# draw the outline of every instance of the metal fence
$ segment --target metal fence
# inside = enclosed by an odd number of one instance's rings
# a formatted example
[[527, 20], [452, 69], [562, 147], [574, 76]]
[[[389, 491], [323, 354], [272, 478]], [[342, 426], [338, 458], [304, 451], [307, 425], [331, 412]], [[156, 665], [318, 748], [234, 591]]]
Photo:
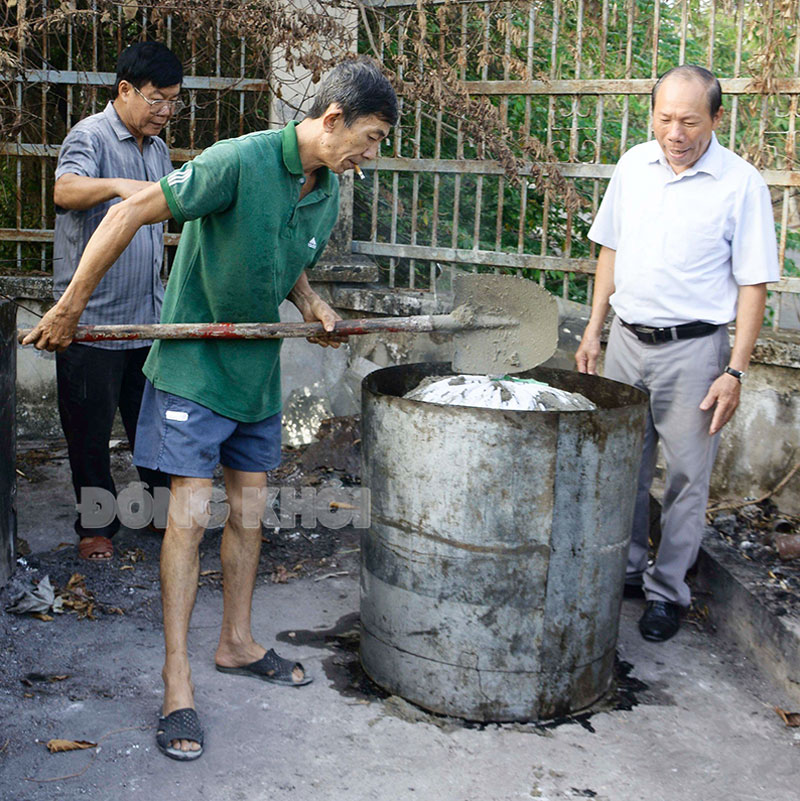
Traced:
[[[472, 100], [486, 98], [497, 110], [511, 147], [528, 135], [539, 138], [584, 202], [582, 208], [569, 209], [559, 193], [542, 185], [530, 163], [520, 163], [516, 181], [470, 132], [462, 113], [429, 97], [401, 101], [401, 121], [379, 158], [355, 188], [353, 252], [378, 260], [390, 287], [433, 290], [443, 265], [514, 272], [536, 279], [565, 297], [583, 301], [591, 296], [595, 249], [585, 236], [617, 159], [627, 148], [650, 137], [649, 93], [656, 76], [677, 63], [700, 63], [714, 69], [722, 80], [726, 110], [718, 138], [760, 168], [773, 194], [782, 276], [771, 296], [772, 325], [780, 327], [793, 316], [800, 287], [794, 252], [800, 250], [796, 151], [800, 61], [797, 0], [672, 0], [663, 3], [638, 0], [468, 1], [366, 0], [340, 4], [352, 12], [352, 34], [362, 52], [373, 52], [397, 78], [402, 95], [405, 80], [447, 73], [459, 78]], [[28, 20], [22, 36], [5, 40], [9, 50], [27, 54], [26, 66], [0, 85], [8, 94], [1, 104], [18, 112], [13, 140], [0, 142], [0, 267], [49, 272], [53, 219], [52, 184], [57, 146], [73, 122], [103, 107], [118, 49], [135, 38], [159, 38], [177, 51], [187, 68], [188, 112], [166, 131], [174, 162], [184, 161], [218, 138], [268, 126], [270, 110], [269, 65], [245, 35], [233, 36], [217, 22], [192, 23], [191, 4], [93, 0], [17, 2], [0, 11], [0, 27]], [[36, 21], [65, 5], [86, 15], [37, 29]], [[325, 16], [328, 4], [306, 0], [286, 0], [286, 4]], [[434, 57], [426, 59], [418, 44], [423, 33]], [[236, 3], [219, 2], [220, 13]]]
[[[279, 66], [246, 28], [247, 14], [258, 10], [258, 2], [228, 3], [211, 0], [119, 0], [14, 0], [0, 7], [0, 58], [0, 109], [5, 137], [0, 137], [0, 269], [46, 274], [51, 272], [53, 226], [55, 215], [53, 200], [54, 172], [60, 144], [72, 126], [83, 118], [104, 108], [111, 96], [118, 53], [131, 42], [148, 39], [162, 41], [180, 57], [185, 69], [183, 88], [188, 108], [166, 126], [164, 133], [173, 163], [185, 162], [219, 139], [276, 125], [274, 85], [281, 85], [286, 96], [299, 94], [293, 83], [310, 84], [304, 77], [274, 79]], [[286, 0], [287, 17], [297, 8], [326, 22], [332, 13], [318, 0]], [[355, 25], [340, 43], [342, 51], [354, 43]], [[173, 231], [164, 237], [168, 247], [177, 244], [179, 235]], [[238, 36], [230, 31], [238, 26], [243, 30]]]
[[[389, 285], [431, 289], [441, 263], [452, 263], [474, 270], [490, 268], [531, 276], [568, 298], [584, 301], [591, 296], [595, 248], [585, 237], [616, 161], [627, 148], [651, 137], [649, 93], [658, 74], [681, 63], [698, 63], [717, 71], [724, 89], [726, 113], [718, 135], [721, 142], [755, 163], [772, 189], [783, 278], [771, 297], [773, 326], [780, 326], [781, 310], [796, 303], [800, 277], [791, 257], [798, 248], [797, 188], [800, 184], [796, 155], [800, 52], [796, 3], [707, 0], [660, 2], [565, 0], [561, 2], [499, 2], [428, 3], [427, 34], [442, 64], [450, 65], [473, 97], [488, 97], [513, 133], [534, 135], [550, 148], [561, 170], [586, 201], [582, 210], [568, 211], [559, 196], [530, 182], [530, 167], [520, 168], [521, 185], [513, 185], [499, 162], [489, 159], [464, 133], [464, 119], [419, 102], [403, 105], [401, 123], [366, 181], [356, 185], [354, 251], [382, 261]], [[406, 56], [419, 34], [418, 8], [412, 0], [372, 1], [371, 35], [384, 65], [400, 77], [419, 66]]]

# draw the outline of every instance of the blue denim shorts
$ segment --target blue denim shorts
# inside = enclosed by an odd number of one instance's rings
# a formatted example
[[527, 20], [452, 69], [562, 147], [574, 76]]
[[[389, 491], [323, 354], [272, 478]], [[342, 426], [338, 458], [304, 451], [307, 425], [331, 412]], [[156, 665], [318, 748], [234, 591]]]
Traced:
[[135, 465], [163, 471], [169, 475], [210, 478], [217, 464], [233, 469], [250, 472], [264, 472], [276, 468], [280, 463], [281, 429], [281, 413], [276, 414], [255, 423], [244, 423], [223, 416], [191, 400], [154, 388], [151, 382], [146, 381], [138, 422], [133, 460]]

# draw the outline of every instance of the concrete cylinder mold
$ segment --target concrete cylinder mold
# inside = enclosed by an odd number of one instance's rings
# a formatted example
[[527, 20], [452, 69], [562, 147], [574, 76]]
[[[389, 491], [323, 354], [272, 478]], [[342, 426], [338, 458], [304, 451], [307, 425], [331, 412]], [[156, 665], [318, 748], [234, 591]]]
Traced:
[[426, 376], [449, 374], [447, 364], [418, 364], [380, 369], [363, 379], [363, 483], [372, 493], [371, 527], [362, 537], [361, 602], [361, 660], [367, 673], [377, 684], [431, 711], [479, 721], [532, 721], [557, 717], [589, 706], [609, 689], [612, 679], [621, 600], [646, 411], [646, 395], [634, 388], [594, 376], [541, 367], [521, 375], [585, 395], [599, 407], [596, 411], [514, 412], [423, 403], [402, 398]]

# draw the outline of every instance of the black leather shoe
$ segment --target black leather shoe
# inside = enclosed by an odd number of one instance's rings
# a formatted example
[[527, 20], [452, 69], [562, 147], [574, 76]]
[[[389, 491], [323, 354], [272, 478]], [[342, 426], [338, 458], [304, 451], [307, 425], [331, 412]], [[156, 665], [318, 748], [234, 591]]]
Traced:
[[680, 608], [677, 604], [661, 601], [648, 601], [645, 611], [639, 621], [639, 629], [644, 639], [657, 642], [666, 641], [678, 632], [680, 625]]

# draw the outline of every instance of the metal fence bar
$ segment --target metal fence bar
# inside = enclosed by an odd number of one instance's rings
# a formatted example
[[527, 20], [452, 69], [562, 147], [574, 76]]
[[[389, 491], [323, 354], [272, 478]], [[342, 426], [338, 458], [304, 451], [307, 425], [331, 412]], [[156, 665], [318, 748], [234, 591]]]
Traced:
[[[457, 248], [459, 243], [459, 222], [461, 187], [461, 174], [457, 172], [454, 182], [454, 193], [451, 240], [453, 248]], [[459, 160], [464, 158], [464, 139], [462, 122], [459, 117], [456, 124], [456, 156]], [[466, 48], [467, 30], [467, 6], [462, 4], [461, 9], [460, 46], [463, 52]], [[459, 66], [460, 78], [464, 82], [466, 74], [466, 68], [464, 62]]]
[[[380, 157], [362, 166], [366, 174], [379, 170], [405, 172], [438, 173], [444, 175], [454, 175], [475, 174], [500, 176], [505, 174], [504, 167], [495, 160], [423, 158]], [[608, 179], [613, 172], [615, 164], [557, 162], [553, 164], [565, 178]], [[59, 145], [24, 143], [0, 144], [0, 156], [39, 157], [56, 158], [60, 149]], [[789, 169], [767, 169], [759, 170], [767, 185], [785, 187], [800, 187], [800, 171]], [[202, 152], [202, 147], [195, 150], [170, 148], [169, 152], [171, 160], [178, 163], [188, 161]], [[527, 163], [516, 172], [523, 177], [532, 175], [535, 163]]]
[[[528, 10], [526, 52], [526, 63], [527, 77], [531, 75], [533, 71], [536, 7], [535, 4], [531, 3]], [[520, 212], [518, 230], [517, 253], [523, 253], [525, 249], [525, 234], [527, 226], [527, 198], [529, 186], [527, 181], [523, 180], [521, 185], [520, 200]], [[524, 134], [527, 139], [531, 133], [531, 96], [525, 96], [524, 125]], [[522, 275], [519, 269], [517, 274]]]
[[[500, 175], [497, 182], [497, 203], [495, 219], [495, 250], [502, 250], [503, 219], [504, 213], [505, 177]], [[503, 79], [508, 80], [510, 76], [511, 37], [509, 33], [512, 20], [510, 3], [504, 1], [502, 11], [505, 22], [503, 53]], [[507, 125], [508, 117], [509, 99], [507, 95], [500, 98], [500, 117], [503, 125]]]
[[[465, 81], [465, 87], [470, 94], [487, 96], [510, 95], [554, 96], [578, 94], [585, 95], [649, 95], [655, 81], [651, 78], [611, 79], [586, 78], [578, 82], [573, 79], [531, 80], [509, 80]], [[758, 83], [752, 78], [719, 78], [724, 95], [732, 95], [761, 94]], [[800, 78], [790, 77], [778, 77], [773, 81], [774, 93], [779, 94], [787, 94], [800, 91]]]
[[[557, 67], [557, 52], [560, 22], [560, 0], [556, 0], [553, 4], [552, 17], [550, 61], [550, 79], [555, 79]], [[548, 246], [550, 205], [551, 200], [549, 190], [545, 190], [543, 197], [542, 212], [541, 245], [540, 252], [542, 256], [547, 256]], [[548, 99], [546, 142], [547, 147], [552, 150], [553, 144], [553, 133], [555, 113], [555, 97], [551, 95]], [[543, 270], [539, 276], [539, 283], [544, 286], [545, 280], [545, 275]]]
[[[441, 174], [435, 170], [433, 177], [432, 211], [431, 230], [431, 247], [438, 247], [439, 211]], [[441, 106], [437, 110], [435, 120], [434, 161], [438, 161], [441, 157], [442, 145], [442, 130], [443, 112]], [[440, 29], [438, 40], [439, 59], [444, 63], [445, 53], [445, 40], [444, 35]], [[436, 272], [435, 263], [431, 260], [429, 271], [430, 288], [435, 291], [436, 283]]]
[[[26, 84], [40, 84], [65, 85], [68, 89], [77, 86], [84, 86], [92, 88], [109, 88], [115, 84], [115, 72], [102, 72], [67, 69], [61, 70], [43, 68], [24, 70], [14, 74], [0, 73], [0, 80], [5, 82], [15, 80], [21, 81]], [[253, 93], [261, 93], [269, 90], [269, 82], [261, 78], [253, 78], [233, 76], [206, 76], [194, 74], [185, 75], [182, 85], [182, 89], [210, 91], [235, 91]]]
[[[47, 228], [47, 204], [48, 184], [47, 179], [48, 159], [42, 155], [39, 159], [40, 171], [40, 201], [41, 207], [40, 226], [43, 230]], [[49, 87], [43, 84], [40, 88], [41, 103], [40, 108], [41, 123], [40, 128], [40, 136], [42, 143], [46, 146], [48, 139], [47, 122], [47, 99]], [[42, 57], [42, 67], [46, 66], [49, 56], [49, 39], [46, 32], [43, 32], [41, 49]], [[47, 246], [42, 244], [40, 250], [40, 270], [45, 271], [47, 267]], [[94, 30], [93, 53], [93, 64], [97, 64], [97, 47], [96, 24]], [[47, 11], [47, 0], [43, 0], [43, 10]]]
[[[607, 47], [609, 16], [609, 0], [603, 0], [601, 15], [601, 29], [599, 63], [599, 73], [601, 79], [605, 78], [606, 71]], [[596, 99], [595, 118], [596, 131], [594, 149], [594, 162], [598, 164], [601, 160], [601, 153], [603, 138], [604, 110], [604, 96], [598, 95]], [[592, 202], [592, 217], [594, 218], [600, 203], [600, 180], [596, 177], [593, 181]], [[593, 296], [594, 282], [593, 277], [589, 276], [587, 286], [587, 300]], [[596, 244], [590, 241], [589, 254], [593, 259], [596, 255]]]
[[[661, 2], [654, 3], [653, 30], [651, 44], [651, 78], [653, 81], [657, 80], [659, 73], [658, 61], [659, 57], [660, 26], [661, 22], [660, 14], [661, 10]], [[647, 135], [648, 141], [653, 137], [652, 126], [653, 120], [652, 103], [648, 103], [648, 110]]]
[[[784, 167], [790, 171], [795, 165], [796, 149], [796, 126], [798, 110], [798, 95], [794, 94], [790, 96], [787, 130], [784, 151]], [[781, 220], [778, 251], [778, 259], [782, 275], [784, 274], [785, 266], [789, 217], [789, 207], [792, 199], [789, 187], [785, 187], [782, 194], [781, 209]], [[800, 75], [800, 38], [797, 20], [795, 20], [796, 33], [793, 60], [793, 72], [795, 76]], [[772, 322], [774, 330], [779, 328], [782, 314], [783, 300], [782, 297], [776, 305]]]
[[[418, 227], [420, 172], [415, 172], [412, 177], [412, 194], [411, 233], [410, 241], [412, 245], [417, 245]], [[415, 102], [414, 116], [415, 124], [413, 142], [413, 154], [414, 158], [420, 158], [421, 136], [421, 127], [422, 109], [421, 100]], [[409, 263], [409, 287], [413, 289], [415, 286], [415, 279], [416, 265], [413, 259]], [[419, 68], [421, 70], [422, 66], [420, 61]]]
[[[480, 58], [481, 64], [481, 77], [484, 81], [488, 80], [488, 60], [491, 16], [489, 3], [483, 3], [483, 9], [482, 50]], [[473, 230], [473, 250], [480, 250], [480, 240], [481, 218], [483, 195], [483, 175], [479, 174], [476, 179], [476, 185]], [[478, 160], [484, 157], [484, 147], [482, 142], [478, 142], [477, 151]]]
[[[218, 17], [216, 21], [215, 32], [215, 77], [221, 77], [221, 61], [220, 57], [221, 43], [221, 19]], [[221, 94], [219, 89], [216, 89], [214, 95], [214, 106], [215, 110], [214, 127], [214, 137], [216, 141], [220, 138], [220, 106]]]
[[[370, 238], [373, 242], [377, 241], [379, 201], [380, 184], [379, 179], [379, 171], [377, 166], [373, 173], [372, 190], [371, 218], [370, 227]], [[379, 57], [383, 62], [385, 45], [384, 41], [385, 25], [385, 16], [379, 16], [378, 21], [379, 38], [378, 36]], [[379, 153], [381, 146], [379, 142]]]
[[[736, 9], [737, 30], [736, 39], [734, 67], [734, 78], [738, 79], [741, 72], [742, 54], [744, 26], [744, 0], [739, 0]], [[739, 97], [734, 95], [731, 100], [729, 149], [733, 150], [735, 149], [738, 114]]]
[[689, 15], [689, 4], [688, 0], [681, 0], [681, 12], [680, 35], [679, 58], [679, 64], [681, 65], [685, 64], [687, 32]]
[[708, 12], [709, 16], [709, 38], [708, 43], [707, 66], [708, 69], [713, 71], [714, 57], [714, 47], [716, 35], [716, 15], [717, 7], [716, 0], [711, 0], [710, 7]]
[[[392, 196], [390, 241], [394, 244], [397, 240], [397, 224], [399, 193], [399, 172], [394, 172], [392, 176]], [[398, 48], [397, 75], [398, 81], [403, 82], [403, 70], [402, 61], [406, 37], [405, 14], [401, 13], [399, 17]], [[403, 113], [404, 107], [403, 98], [400, 96], [398, 104], [398, 119], [395, 129], [393, 143], [395, 157], [402, 157]], [[391, 258], [389, 264], [389, 286], [394, 288], [396, 279], [396, 260]]]
[[[625, 79], [630, 81], [632, 74], [632, 57], [633, 35], [636, 4], [631, 0], [626, 0], [627, 28], [625, 66]], [[619, 149], [620, 156], [626, 151], [627, 145], [630, 105], [630, 99], [629, 95], [625, 95], [623, 99], [623, 110]]]
[[[582, 67], [583, 47], [584, 1], [578, 0], [576, 21], [575, 68], [575, 79], [580, 81]], [[578, 142], [579, 96], [575, 95], [572, 99], [571, 112], [571, 120], [569, 144], [569, 162], [576, 162], [578, 158]], [[563, 248], [563, 254], [565, 258], [571, 258], [574, 217], [573, 209], [567, 209], [565, 237]], [[565, 272], [562, 281], [562, 295], [565, 299], [569, 298], [569, 289], [570, 273]]]
[[595, 261], [590, 259], [566, 259], [559, 257], [526, 254], [508, 253], [486, 250], [442, 248], [434, 248], [393, 243], [377, 243], [353, 241], [353, 253], [375, 256], [392, 256], [398, 258], [426, 258], [441, 262], [462, 264], [476, 267], [483, 266], [495, 266], [515, 269], [566, 270], [583, 273], [594, 273]]

